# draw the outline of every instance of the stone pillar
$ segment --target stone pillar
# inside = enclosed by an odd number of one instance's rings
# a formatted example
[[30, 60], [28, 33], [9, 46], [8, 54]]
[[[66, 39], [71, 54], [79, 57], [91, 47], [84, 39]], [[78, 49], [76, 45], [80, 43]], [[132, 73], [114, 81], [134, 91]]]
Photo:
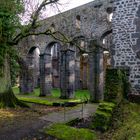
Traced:
[[75, 85], [75, 51], [69, 49], [67, 50], [61, 51], [61, 59], [60, 78], [61, 94], [61, 98], [72, 98], [74, 97]]
[[52, 58], [52, 87], [55, 88], [59, 88], [60, 87], [59, 84], [59, 60], [57, 59], [59, 59], [57, 56], [56, 58]]
[[61, 98], [66, 98], [66, 84], [67, 86], [66, 81], [67, 81], [66, 78], [66, 51], [61, 51], [60, 60], [61, 58], [60, 63], [60, 84], [61, 94]]
[[82, 62], [83, 66], [83, 67], [82, 71], [83, 69], [82, 74], [82, 79], [83, 85], [83, 89], [87, 89], [88, 75], [87, 77], [88, 71], [88, 56], [83, 56], [83, 64]]
[[33, 58], [32, 56], [28, 56], [26, 61], [23, 62], [23, 64], [21, 64], [22, 70], [21, 68], [20, 77], [20, 93], [27, 94], [25, 93], [30, 93], [34, 91], [34, 64], [32, 62]]
[[77, 58], [75, 62], [75, 90], [81, 89], [82, 88], [81, 85], [80, 72], [80, 58]]
[[44, 76], [45, 78], [45, 74], [44, 61], [44, 54], [40, 54], [40, 96], [46, 96], [45, 87], [45, 81], [44, 83], [45, 79]]
[[34, 89], [32, 81], [33, 81], [33, 77], [30, 75], [29, 74], [29, 70], [27, 69], [25, 70], [21, 70], [20, 77], [20, 92], [21, 94], [25, 94], [33, 92]]
[[[89, 85], [91, 100], [95, 102], [97, 102], [101, 100], [103, 100], [103, 95], [104, 81], [103, 83], [104, 79], [104, 75], [103, 62], [103, 54], [102, 50], [99, 49], [101, 48], [95, 48], [92, 50], [93, 52], [89, 54]], [[92, 47], [94, 47], [93, 45]]]
[[51, 69], [52, 68], [51, 63], [51, 54], [49, 54], [45, 53], [45, 54], [40, 55], [40, 96], [42, 96], [51, 95], [52, 85]]
[[96, 80], [96, 76], [95, 71], [96, 73], [96, 68], [95, 63], [96, 65], [95, 60], [95, 56], [96, 58], [95, 52], [91, 53], [89, 55], [89, 84], [90, 98], [91, 101], [96, 101], [96, 93], [97, 95], [96, 87], [97, 85]]
[[97, 101], [100, 101], [104, 99], [104, 92], [103, 94], [104, 90], [104, 72], [103, 57], [103, 50], [99, 49], [97, 53], [97, 83], [98, 81], [97, 85], [98, 83], [97, 88], [97, 95], [96, 98], [97, 96]]
[[40, 84], [39, 80], [40, 76], [39, 67], [39, 55], [34, 56], [35, 58], [33, 64], [34, 62], [34, 83], [35, 89], [37, 86], [38, 88]]

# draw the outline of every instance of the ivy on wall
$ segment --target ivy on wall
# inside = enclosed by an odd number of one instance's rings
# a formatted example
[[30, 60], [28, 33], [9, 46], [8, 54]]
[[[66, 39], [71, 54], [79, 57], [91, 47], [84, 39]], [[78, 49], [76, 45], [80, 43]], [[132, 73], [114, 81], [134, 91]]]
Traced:
[[106, 70], [105, 85], [105, 90], [104, 94], [106, 102], [107, 101], [111, 101], [119, 103], [122, 99], [123, 97], [126, 98], [127, 98], [127, 95], [130, 91], [130, 85], [128, 81], [127, 74], [127, 73], [126, 69], [108, 69]]

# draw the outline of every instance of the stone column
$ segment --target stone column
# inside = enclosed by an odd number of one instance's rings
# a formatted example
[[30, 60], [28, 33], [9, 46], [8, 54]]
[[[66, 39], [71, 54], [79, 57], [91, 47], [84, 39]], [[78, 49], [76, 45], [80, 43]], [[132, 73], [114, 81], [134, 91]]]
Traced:
[[83, 85], [83, 89], [87, 89], [87, 85], [88, 77], [87, 75], [88, 71], [88, 56], [83, 56], [83, 66], [82, 77]]
[[60, 56], [60, 83], [61, 97], [59, 98], [66, 98], [66, 90], [67, 92], [66, 88], [67, 90], [66, 85], [67, 85], [66, 82], [67, 81], [66, 78], [66, 51], [63, 51], [62, 49]]
[[60, 58], [56, 57], [58, 58], [52, 58], [52, 87], [55, 88], [59, 88], [60, 87], [59, 84], [59, 60], [58, 59]]
[[75, 51], [69, 49], [67, 50], [61, 51], [61, 61], [60, 76], [61, 80], [60, 78], [61, 90], [61, 98], [72, 98], [74, 97], [75, 85]]
[[45, 74], [44, 61], [44, 54], [40, 54], [40, 96], [46, 96], [45, 87], [45, 81], [44, 83], [45, 79], [44, 76], [45, 78]]
[[96, 101], [96, 93], [97, 95], [96, 87], [97, 85], [96, 80], [96, 76], [95, 71], [96, 73], [96, 68], [95, 64], [96, 64], [95, 60], [96, 54], [95, 56], [95, 52], [91, 53], [89, 55], [89, 84], [90, 98], [91, 101]]
[[35, 89], [37, 86], [38, 88], [40, 84], [39, 80], [40, 76], [39, 67], [39, 55], [35, 55], [34, 57], [35, 57], [33, 64], [34, 62], [34, 83]]
[[81, 85], [79, 84], [81, 84], [80, 79], [80, 58], [76, 58], [75, 65], [75, 90], [81, 89]]
[[51, 69], [52, 68], [51, 63], [51, 54], [47, 53], [49, 54], [46, 53], [41, 55], [40, 56], [40, 96], [42, 96], [51, 95], [52, 85]]
[[33, 60], [33, 56], [28, 56], [26, 60], [21, 65], [22, 68], [20, 74], [20, 93], [27, 94], [25, 93], [30, 93], [34, 91], [34, 67]]
[[32, 84], [33, 76], [32, 78], [30, 74], [29, 76], [29, 72], [27, 68], [26, 70], [22, 70], [20, 74], [20, 92], [21, 94], [25, 94], [33, 92], [34, 88], [33, 87], [33, 82]]
[[93, 45], [91, 41], [91, 47], [93, 52], [89, 54], [89, 72], [90, 70], [89, 75], [89, 85], [91, 100], [97, 102], [101, 100], [103, 100], [103, 95], [104, 81], [103, 83], [104, 79], [104, 75], [103, 62], [103, 51], [101, 49], [94, 46], [94, 42], [93, 41]]
[[99, 50], [99, 65], [98, 63], [99, 68], [98, 73], [99, 71], [99, 81], [98, 85], [99, 83], [98, 87], [99, 91], [98, 89], [99, 92], [98, 93], [97, 100], [103, 100], [104, 98], [104, 63], [103, 50]]

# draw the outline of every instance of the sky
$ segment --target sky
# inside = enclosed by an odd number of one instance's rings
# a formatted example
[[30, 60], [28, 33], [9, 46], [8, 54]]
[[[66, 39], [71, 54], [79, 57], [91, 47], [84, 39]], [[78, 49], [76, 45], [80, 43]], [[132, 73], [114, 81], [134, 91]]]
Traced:
[[[61, 12], [63, 12], [73, 8], [77, 7], [81, 5], [83, 5], [92, 1], [95, 1], [93, 0], [59, 0], [57, 5], [49, 6], [48, 5], [45, 11], [43, 11], [42, 18], [40, 19], [44, 19], [44, 18], [52, 16]], [[41, 3], [42, 0], [27, 0], [29, 4], [26, 4], [25, 7], [25, 11], [26, 11], [23, 16], [22, 14], [21, 17], [23, 24], [26, 24], [26, 21], [28, 24], [29, 18], [32, 12], [37, 4], [37, 3]]]
[[63, 12], [64, 11], [71, 9], [75, 7], [77, 7], [81, 5], [85, 4], [89, 2], [93, 1], [95, 0], [60, 0], [59, 3], [62, 3], [62, 6], [59, 7], [61, 8], [62, 7]]
[[73, 8], [77, 7], [81, 5], [83, 5], [92, 1], [95, 1], [93, 0], [59, 0], [58, 4], [56, 5], [59, 7], [54, 6], [53, 8], [51, 7], [49, 7], [50, 11], [49, 9], [48, 16], [50, 16], [60, 13], [60, 11], [63, 12]]

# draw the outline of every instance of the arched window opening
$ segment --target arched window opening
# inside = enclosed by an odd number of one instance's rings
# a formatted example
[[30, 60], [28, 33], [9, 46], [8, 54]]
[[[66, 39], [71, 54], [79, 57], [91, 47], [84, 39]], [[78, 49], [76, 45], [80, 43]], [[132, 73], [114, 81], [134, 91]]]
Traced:
[[53, 45], [51, 49], [51, 57], [53, 58], [57, 58], [58, 56], [58, 44], [57, 43], [53, 44]]
[[106, 39], [104, 38], [102, 43], [103, 43], [104, 46], [106, 43]]
[[32, 35], [31, 37], [34, 42], [35, 40], [35, 35]]
[[113, 13], [109, 14], [108, 15], [108, 21], [111, 22], [112, 22], [113, 14]]
[[50, 29], [53, 34], [55, 31], [55, 27], [54, 23], [52, 23]]
[[83, 48], [85, 47], [85, 41], [83, 40], [81, 40], [80, 47]]
[[103, 52], [104, 56], [104, 64], [105, 68], [107, 68], [111, 67], [111, 59], [110, 52], [109, 51], [105, 51]]
[[107, 11], [107, 18], [109, 22], [112, 22], [113, 12], [113, 8], [112, 7], [108, 7], [106, 11]]
[[76, 29], [80, 29], [81, 27], [81, 20], [80, 15], [77, 15], [76, 18]]
[[48, 54], [50, 54], [50, 56], [49, 61], [44, 62], [47, 63], [45, 62], [49, 63], [50, 66], [48, 67], [51, 69], [50, 74], [50, 81], [52, 88], [60, 88], [60, 75], [59, 77], [60, 69], [60, 47], [61, 45], [59, 43], [55, 42], [51, 42], [46, 48], [45, 52]]
[[30, 83], [31, 83], [33, 90], [36, 86], [37, 88], [40, 84], [40, 74], [39, 70], [40, 60], [40, 52], [39, 48], [34, 46], [35, 47], [32, 47], [29, 51], [27, 55], [27, 59], [26, 61], [28, 66], [28, 70], [27, 74], [29, 71], [28, 80], [30, 80], [25, 82]]

